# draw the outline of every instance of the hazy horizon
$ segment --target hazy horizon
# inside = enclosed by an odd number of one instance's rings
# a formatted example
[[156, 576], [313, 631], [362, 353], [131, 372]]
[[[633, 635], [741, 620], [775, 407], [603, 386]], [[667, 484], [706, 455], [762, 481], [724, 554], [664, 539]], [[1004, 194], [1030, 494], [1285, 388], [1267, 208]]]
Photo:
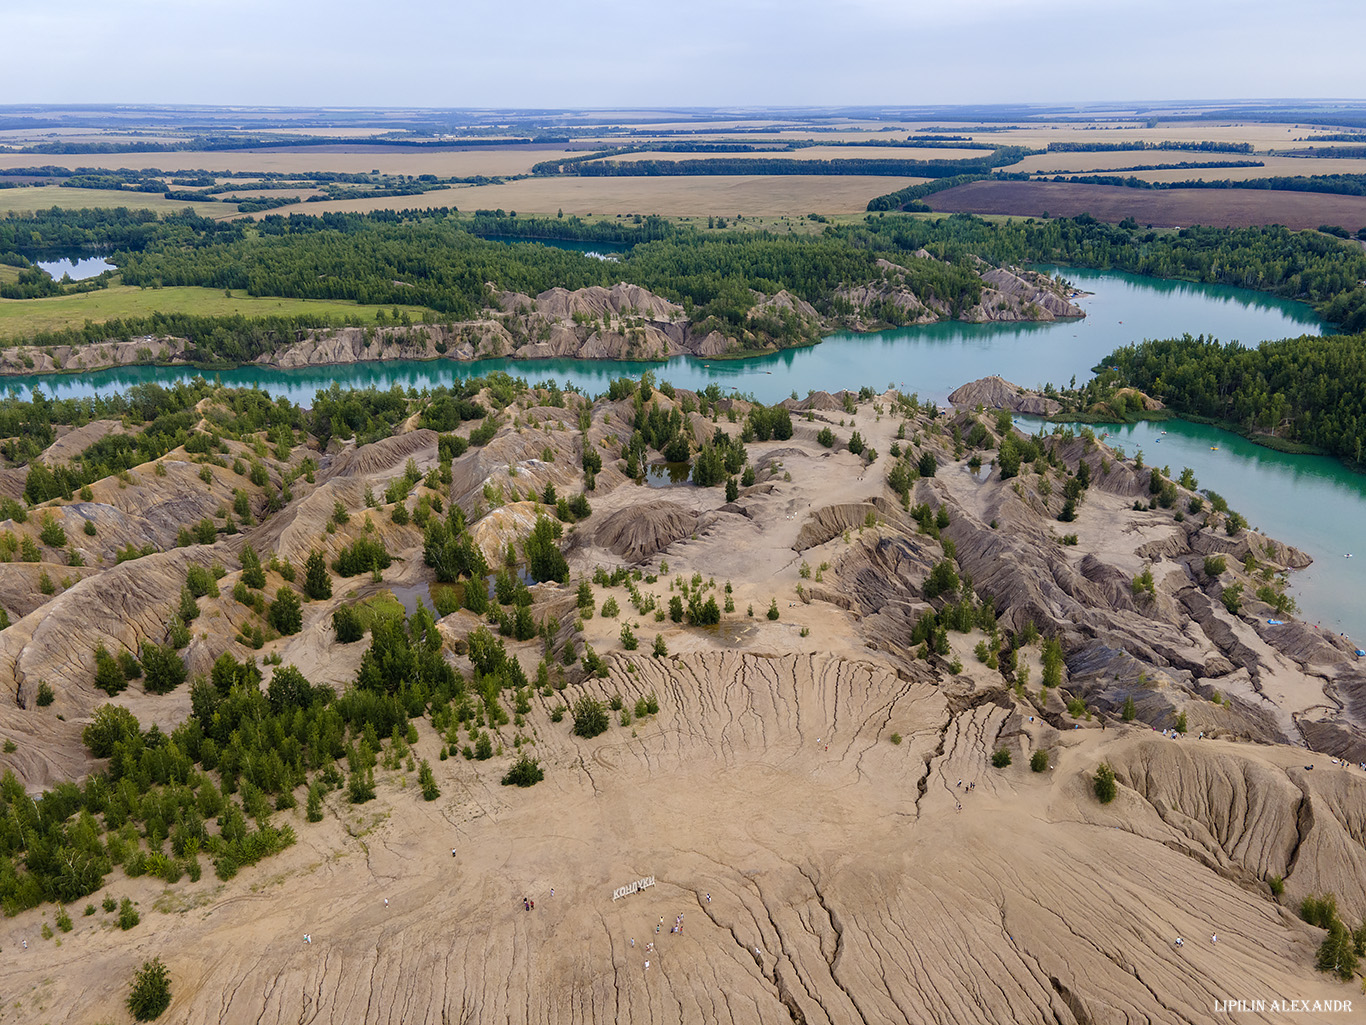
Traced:
[[1219, 102], [1260, 97], [1352, 99], [1366, 98], [1366, 74], [1351, 59], [1325, 59], [1324, 40], [1359, 38], [1366, 30], [1366, 5], [1339, 0], [1312, 0], [1287, 17], [1285, 6], [1261, 0], [1206, 0], [1201, 4], [1123, 0], [1102, 7], [1077, 0], [979, 0], [971, 6], [859, 0], [831, 4], [802, 0], [707, 0], [645, 8], [618, 0], [586, 0], [570, 8], [539, 0], [462, 11], [426, 0], [400, 0], [387, 6], [382, 23], [355, 0], [279, 5], [253, 0], [206, 0], [191, 6], [160, 0], [132, 0], [119, 6], [74, 0], [57, 8], [24, 7], [5, 15], [13, 45], [0, 72], [0, 96], [14, 105], [108, 104], [362, 108], [587, 109], [1098, 104], [1096, 97], [1145, 97], [1145, 102]]

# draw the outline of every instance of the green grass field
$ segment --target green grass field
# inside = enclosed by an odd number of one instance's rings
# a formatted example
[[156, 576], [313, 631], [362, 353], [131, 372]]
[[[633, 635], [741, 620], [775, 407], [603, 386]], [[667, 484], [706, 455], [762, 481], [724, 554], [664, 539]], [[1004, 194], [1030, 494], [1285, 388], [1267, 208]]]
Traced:
[[6, 189], [0, 189], [0, 214], [8, 212], [29, 213], [57, 206], [64, 209], [86, 209], [126, 207], [130, 209], [149, 209], [162, 213], [191, 208], [201, 215], [220, 219], [238, 215], [236, 204], [172, 201], [158, 194], [113, 190], [79, 189], [52, 185]]
[[[157, 311], [209, 316], [240, 314], [248, 317], [316, 315], [321, 319], [358, 315], [371, 321], [379, 307], [359, 305], [353, 302], [261, 297], [249, 297], [236, 292], [230, 297], [219, 290], [191, 286], [145, 289], [133, 286], [114, 285], [107, 289], [74, 295], [26, 300], [0, 299], [0, 338], [21, 340], [37, 332], [80, 326], [87, 320], [99, 323], [110, 319], [146, 316]], [[420, 322], [424, 311], [419, 307], [398, 307], [407, 311], [414, 322]]]
[[17, 282], [20, 271], [20, 268], [4, 264], [0, 264], [0, 284], [11, 284]]

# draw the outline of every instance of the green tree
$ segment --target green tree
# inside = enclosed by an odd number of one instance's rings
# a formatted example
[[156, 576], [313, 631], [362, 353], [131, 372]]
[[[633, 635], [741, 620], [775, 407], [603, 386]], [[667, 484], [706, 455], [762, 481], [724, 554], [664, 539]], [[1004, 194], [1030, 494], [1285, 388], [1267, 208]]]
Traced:
[[1134, 720], [1136, 716], [1136, 707], [1132, 695], [1126, 695], [1121, 714], [1122, 720], [1126, 722], [1130, 722]]
[[321, 552], [315, 550], [310, 553], [306, 561], [304, 591], [307, 598], [311, 600], [325, 600], [332, 596], [332, 585], [324, 557]]
[[67, 535], [61, 524], [55, 519], [51, 513], [45, 512], [41, 519], [40, 540], [46, 545], [53, 548], [65, 548], [68, 543]]
[[267, 621], [282, 635], [291, 635], [297, 633], [302, 629], [302, 608], [298, 594], [287, 585], [282, 585], [277, 593], [275, 600], [269, 605]]
[[1358, 963], [1358, 957], [1352, 935], [1341, 920], [1335, 917], [1328, 926], [1328, 933], [1319, 948], [1316, 960], [1316, 968], [1322, 972], [1335, 974], [1343, 981], [1351, 981], [1355, 974]]
[[992, 757], [992, 765], [997, 768], [1004, 768], [1009, 766], [1013, 760], [1010, 751], [1003, 747], [995, 750]]
[[1049, 766], [1050, 758], [1047, 751], [1041, 749], [1035, 751], [1031, 757], [1030, 763], [1030, 767], [1033, 772], [1040, 773], [1046, 771]]
[[1093, 784], [1097, 799], [1103, 804], [1109, 803], [1115, 799], [1117, 792], [1117, 787], [1114, 773], [1108, 763], [1102, 763], [1098, 768], [1095, 774]]
[[435, 801], [440, 795], [440, 791], [435, 779], [433, 771], [428, 760], [424, 759], [420, 762], [419, 783], [421, 787], [424, 800], [429, 801]]
[[150, 961], [146, 961], [135, 974], [127, 1001], [128, 1008], [134, 1019], [140, 1022], [152, 1021], [161, 1015], [169, 1006], [171, 999], [170, 974], [164, 963], [158, 956]]
[[592, 738], [606, 731], [610, 723], [607, 709], [602, 702], [589, 695], [583, 695], [572, 705], [571, 714], [574, 720], [573, 733], [585, 738]]
[[335, 610], [332, 617], [334, 629], [338, 643], [350, 643], [360, 640], [365, 632], [361, 619], [353, 605], [342, 605]]
[[241, 559], [242, 572], [241, 579], [247, 587], [259, 590], [265, 588], [266, 580], [264, 570], [257, 554], [251, 545], [247, 544], [243, 548]]
[[171, 648], [155, 644], [149, 641], [142, 644], [142, 663], [145, 677], [144, 686], [147, 692], [155, 694], [169, 693], [183, 683], [186, 677], [186, 668], [179, 654]]
[[514, 785], [520, 787], [530, 787], [544, 778], [544, 772], [537, 761], [523, 754], [500, 780], [503, 785]]
[[83, 741], [96, 759], [112, 756], [116, 744], [140, 735], [140, 724], [132, 712], [121, 706], [107, 704], [100, 707], [91, 722], [82, 732]]
[[539, 514], [536, 523], [528, 537], [524, 547], [527, 559], [528, 571], [534, 580], [540, 582], [552, 580], [562, 583], [568, 582], [569, 568], [557, 542], [563, 529], [559, 522]]

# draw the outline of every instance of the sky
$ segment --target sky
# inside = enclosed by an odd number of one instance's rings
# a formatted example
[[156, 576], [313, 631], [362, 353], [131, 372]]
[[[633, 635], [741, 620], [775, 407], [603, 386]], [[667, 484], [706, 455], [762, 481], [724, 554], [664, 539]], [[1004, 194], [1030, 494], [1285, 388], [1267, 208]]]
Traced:
[[0, 0], [0, 19], [9, 41], [0, 68], [0, 103], [147, 103], [291, 106], [565, 107], [902, 105], [1251, 98], [1366, 98], [1366, 65], [1332, 42], [1366, 38], [1366, 3], [1356, 0], [975, 0], [687, 0], [500, 0], [473, 4], [467, 0], [269, 0], [64, 0], [60, 3]]

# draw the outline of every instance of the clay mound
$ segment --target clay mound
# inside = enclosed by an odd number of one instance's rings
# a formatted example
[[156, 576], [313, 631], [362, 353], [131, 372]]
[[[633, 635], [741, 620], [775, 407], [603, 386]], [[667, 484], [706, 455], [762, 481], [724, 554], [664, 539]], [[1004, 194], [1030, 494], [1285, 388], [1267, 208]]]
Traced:
[[67, 461], [78, 455], [91, 445], [110, 434], [127, 433], [122, 420], [107, 419], [93, 421], [82, 426], [63, 432], [61, 427], [55, 429], [60, 436], [34, 460], [50, 466]]
[[819, 320], [819, 314], [811, 304], [793, 295], [784, 289], [767, 298], [761, 293], [753, 292], [758, 301], [748, 312], [747, 319], [753, 319], [759, 316], [787, 311], [795, 312], [802, 319]]
[[668, 301], [637, 285], [619, 282], [610, 289], [594, 286], [571, 291], [561, 287], [552, 288], [536, 296], [535, 307], [537, 312], [548, 317], [570, 320], [575, 313], [598, 317], [605, 315], [619, 316], [633, 309], [637, 315], [653, 319], [671, 321], [683, 315], [683, 308]]
[[678, 540], [689, 537], [706, 525], [707, 518], [697, 512], [671, 502], [657, 502], [645, 506], [624, 508], [605, 517], [596, 525], [593, 535], [593, 544], [611, 551], [628, 563], [636, 564], [643, 563]]
[[[841, 398], [824, 391], [814, 391], [804, 399], [794, 401], [790, 399], [784, 400], [781, 404], [793, 410], [837, 411], [843, 411], [844, 407]], [[837, 395], [843, 396], [843, 391]]]
[[847, 530], [855, 530], [866, 525], [870, 514], [875, 518], [880, 516], [886, 519], [886, 509], [871, 503], [845, 503], [825, 506], [810, 513], [804, 521], [793, 548], [799, 552], [818, 546], [840, 536]]
[[993, 374], [961, 386], [948, 396], [948, 401], [961, 408], [974, 408], [979, 404], [988, 409], [1004, 409], [1014, 412], [1032, 415], [1049, 415], [1061, 408], [1057, 401], [1029, 392]]
[[1036, 272], [1015, 268], [992, 268], [981, 275], [984, 286], [979, 305], [963, 314], [963, 319], [971, 321], [1026, 320], [1050, 321], [1061, 318], [1082, 318], [1086, 312], [1062, 296], [1060, 287], [1050, 279]]
[[392, 436], [366, 445], [351, 448], [340, 454], [320, 476], [320, 481], [340, 476], [372, 476], [402, 472], [408, 458], [413, 458], [422, 466], [426, 463], [436, 464], [438, 433], [426, 428]]
[[534, 527], [539, 517], [546, 514], [544, 507], [532, 502], [518, 502], [495, 509], [475, 523], [471, 531], [472, 536], [490, 567], [497, 568], [503, 566], [506, 549], [509, 542], [520, 552], [524, 540]]
[[[1294, 906], [1304, 897], [1319, 892], [1335, 892], [1346, 920], [1356, 921], [1366, 909], [1366, 779], [1343, 766], [1335, 769], [1326, 759], [1305, 754], [1298, 762], [1286, 749], [1276, 749], [1273, 762], [1230, 754], [1227, 748], [1191, 741], [1149, 739], [1125, 748], [1121, 756], [1109, 759], [1120, 783], [1150, 804], [1161, 820], [1167, 835], [1158, 839], [1244, 884], [1277, 876], [1287, 879], [1288, 903]], [[1317, 771], [1305, 771], [1300, 761], [1319, 762]]]

